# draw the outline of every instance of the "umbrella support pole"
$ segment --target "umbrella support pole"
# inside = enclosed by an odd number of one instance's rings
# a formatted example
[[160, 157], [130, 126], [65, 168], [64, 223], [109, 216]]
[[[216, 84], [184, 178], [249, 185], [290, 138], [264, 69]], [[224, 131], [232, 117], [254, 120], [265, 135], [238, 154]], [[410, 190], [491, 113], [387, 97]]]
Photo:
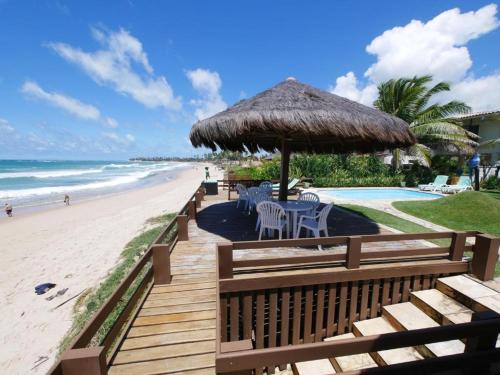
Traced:
[[280, 178], [279, 201], [286, 201], [288, 194], [288, 183], [289, 171], [290, 149], [289, 144], [287, 140], [283, 139], [281, 145], [281, 163]]

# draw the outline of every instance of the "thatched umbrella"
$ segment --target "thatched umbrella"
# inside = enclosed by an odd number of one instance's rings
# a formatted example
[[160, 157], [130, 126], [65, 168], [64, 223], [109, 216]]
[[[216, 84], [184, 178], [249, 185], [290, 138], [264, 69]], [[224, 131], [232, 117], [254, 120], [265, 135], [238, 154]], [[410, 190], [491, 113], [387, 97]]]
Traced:
[[192, 126], [190, 140], [195, 147], [206, 146], [215, 151], [218, 147], [224, 150], [256, 152], [262, 150], [272, 152], [281, 150], [280, 200], [287, 200], [288, 165], [291, 152], [339, 153], [358, 152], [364, 153], [394, 148], [408, 147], [416, 142], [405, 121], [377, 110], [299, 82], [293, 78], [289, 78], [277, 85], [251, 98], [240, 101], [231, 107], [209, 118], [199, 121]]

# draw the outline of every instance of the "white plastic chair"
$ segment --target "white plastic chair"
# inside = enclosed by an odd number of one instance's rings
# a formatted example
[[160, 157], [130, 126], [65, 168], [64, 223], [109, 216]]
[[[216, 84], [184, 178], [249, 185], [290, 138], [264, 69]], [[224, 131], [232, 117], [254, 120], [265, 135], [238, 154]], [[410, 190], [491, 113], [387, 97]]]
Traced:
[[317, 214], [317, 210], [320, 205], [320, 199], [318, 195], [312, 192], [305, 192], [300, 194], [297, 200], [306, 202], [310, 203], [314, 206], [313, 207], [306, 215], [311, 216], [313, 216]]
[[330, 212], [333, 206], [333, 203], [330, 203], [323, 208], [320, 212], [313, 216], [301, 216], [299, 222], [297, 230], [296, 238], [299, 238], [300, 234], [301, 228], [304, 228], [312, 231], [315, 237], [321, 237], [321, 232], [324, 232], [325, 236], [328, 236], [327, 219]]
[[248, 207], [249, 213], [255, 206], [255, 198], [259, 192], [259, 188], [257, 187], [250, 187], [246, 190], [248, 191], [249, 201], [249, 209]]
[[268, 201], [264, 201], [259, 203], [256, 208], [260, 218], [260, 223], [259, 240], [261, 240], [263, 231], [268, 230], [268, 234], [272, 229], [273, 235], [275, 230], [278, 230], [279, 234], [279, 239], [282, 240], [282, 232], [285, 227], [287, 234], [288, 232], [288, 223], [284, 209], [278, 204], [273, 202]]
[[259, 188], [260, 191], [269, 191], [272, 196], [273, 185], [272, 182], [268, 181], [264, 181], [260, 183]]
[[[255, 200], [256, 207], [259, 203], [267, 201], [272, 201], [272, 197], [269, 195], [267, 191], [259, 191], [254, 200]], [[258, 214], [257, 222], [256, 224], [255, 231], [257, 231], [260, 225], [261, 220], [260, 218], [260, 214]]]
[[238, 199], [236, 208], [237, 207], [238, 208], [240, 203], [244, 202], [245, 206], [244, 205], [244, 210], [247, 210], [249, 203], [249, 196], [248, 191], [245, 186], [241, 184], [237, 184], [236, 187], [236, 189], [238, 193]]

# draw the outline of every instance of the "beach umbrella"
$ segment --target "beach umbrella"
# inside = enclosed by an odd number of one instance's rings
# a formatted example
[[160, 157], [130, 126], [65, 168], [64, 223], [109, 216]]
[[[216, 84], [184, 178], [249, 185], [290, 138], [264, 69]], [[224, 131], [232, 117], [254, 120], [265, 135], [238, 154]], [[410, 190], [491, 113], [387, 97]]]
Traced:
[[289, 78], [275, 86], [251, 98], [242, 100], [231, 107], [209, 118], [196, 122], [191, 129], [190, 140], [194, 147], [208, 147], [215, 151], [218, 147], [223, 150], [257, 152], [263, 150], [270, 152], [281, 151], [281, 167], [279, 200], [287, 200], [288, 171], [290, 152], [327, 153], [347, 153], [354, 152], [365, 153], [395, 148], [405, 148], [415, 143], [415, 139], [406, 122], [398, 118], [378, 110], [302, 83], [293, 78]]

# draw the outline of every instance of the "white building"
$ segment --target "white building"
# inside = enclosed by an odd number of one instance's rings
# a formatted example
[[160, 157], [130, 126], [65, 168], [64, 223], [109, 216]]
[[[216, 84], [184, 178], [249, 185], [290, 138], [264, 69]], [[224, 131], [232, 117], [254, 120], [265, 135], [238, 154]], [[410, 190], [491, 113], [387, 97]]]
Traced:
[[[477, 112], [455, 117], [455, 119], [459, 120], [466, 129], [480, 136], [481, 137], [479, 141], [481, 144], [487, 141], [496, 140], [500, 140], [500, 109], [499, 111], [481, 112]], [[487, 147], [480, 146], [478, 150], [481, 155], [481, 165], [494, 165], [500, 163], [500, 141], [495, 144], [495, 146]]]

